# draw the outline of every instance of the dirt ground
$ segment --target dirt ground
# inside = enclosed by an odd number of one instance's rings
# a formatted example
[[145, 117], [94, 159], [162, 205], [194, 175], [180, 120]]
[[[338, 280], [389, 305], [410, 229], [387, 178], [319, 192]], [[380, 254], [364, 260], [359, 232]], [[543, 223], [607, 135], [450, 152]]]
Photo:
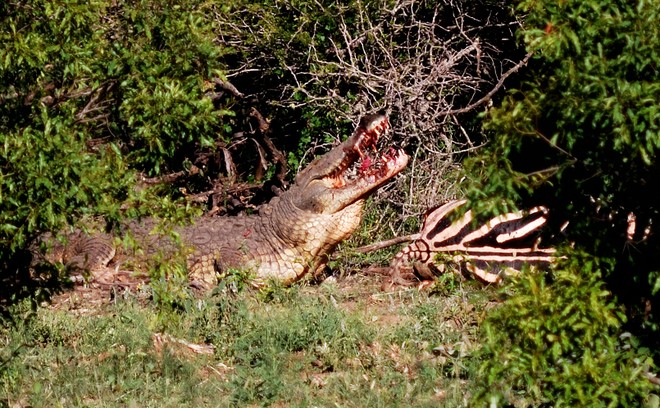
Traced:
[[[48, 306], [52, 310], [65, 310], [77, 315], [91, 315], [102, 312], [106, 307], [121, 299], [130, 297], [147, 303], [152, 295], [149, 286], [150, 280], [147, 274], [110, 268], [106, 268], [93, 273], [85, 279], [76, 276], [73, 287], [53, 296]], [[339, 277], [331, 276], [321, 283], [300, 283], [302, 292], [318, 290], [318, 286], [331, 285], [339, 293], [342, 307], [349, 311], [356, 308], [358, 304], [362, 307], [371, 304], [375, 306], [380, 305], [383, 300], [396, 296], [403, 296], [407, 293], [419, 290], [415, 287], [392, 287], [388, 285], [389, 277], [382, 273], [373, 273], [370, 267], [347, 275]], [[198, 291], [194, 291], [196, 295], [203, 296], [204, 294]], [[390, 318], [396, 319], [395, 315]]]

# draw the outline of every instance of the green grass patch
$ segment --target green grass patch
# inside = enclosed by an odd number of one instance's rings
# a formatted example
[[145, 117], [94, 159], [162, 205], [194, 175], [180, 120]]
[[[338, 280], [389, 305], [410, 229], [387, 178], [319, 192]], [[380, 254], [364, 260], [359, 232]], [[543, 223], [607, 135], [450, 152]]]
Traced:
[[[565, 319], [544, 312], [543, 305], [551, 307], [560, 296], [574, 296], [585, 288], [567, 275], [568, 286], [556, 286], [566, 293], [542, 291], [544, 296], [530, 297], [527, 283], [540, 281], [538, 275], [500, 290], [449, 277], [438, 281], [432, 289], [421, 293], [414, 288], [382, 293], [379, 279], [352, 274], [328, 285], [283, 287], [274, 284], [258, 292], [231, 280], [207, 297], [190, 299], [173, 308], [131, 294], [117, 297], [114, 302], [98, 308], [67, 310], [66, 304], [32, 310], [27, 302], [12, 309], [13, 321], [5, 321], [0, 332], [3, 347], [0, 356], [0, 406], [171, 407], [187, 406], [202, 407], [232, 406], [451, 407], [487, 404], [533, 405], [588, 384], [600, 386], [620, 377], [621, 371], [603, 372], [599, 364], [566, 366], [583, 361], [576, 352], [588, 346], [582, 335], [552, 348], [553, 330], [574, 327]], [[587, 327], [598, 339], [614, 338], [598, 325], [608, 325], [596, 318]], [[619, 363], [620, 345], [613, 344], [603, 356]], [[533, 347], [529, 345], [529, 323], [537, 326], [541, 335]], [[590, 370], [587, 380], [571, 371], [581, 367]], [[610, 396], [623, 392], [631, 403], [631, 394], [619, 388], [608, 388]], [[629, 365], [605, 364], [609, 367], [640, 369]], [[553, 357], [558, 346], [569, 350]], [[595, 311], [611, 313], [594, 303]], [[585, 394], [580, 402], [596, 401]]]
[[[348, 277], [342, 284], [287, 288], [274, 286], [263, 292], [226, 290], [168, 311], [127, 296], [90, 314], [43, 307], [34, 311], [26, 304], [14, 306], [14, 322], [5, 322], [0, 337], [3, 343], [0, 384], [1, 406], [235, 406], [258, 405], [300, 406], [411, 406], [464, 405], [474, 367], [468, 354], [478, 343], [477, 332], [480, 313], [474, 313], [489, 300], [480, 293], [458, 290], [448, 297], [431, 296], [412, 290], [384, 294], [364, 278]], [[193, 351], [196, 346], [212, 353], [200, 354]], [[469, 301], [473, 296], [481, 306], [476, 306]]]

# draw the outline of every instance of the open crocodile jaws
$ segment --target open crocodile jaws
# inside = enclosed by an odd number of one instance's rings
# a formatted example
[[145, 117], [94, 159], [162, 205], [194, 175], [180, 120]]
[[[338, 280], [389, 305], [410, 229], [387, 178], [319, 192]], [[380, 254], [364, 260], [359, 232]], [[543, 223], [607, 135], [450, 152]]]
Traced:
[[[290, 283], [301, 278], [311, 271], [316, 272], [326, 265], [329, 255], [341, 241], [349, 237], [359, 225], [365, 198], [401, 171], [407, 164], [409, 158], [403, 151], [390, 148], [384, 153], [376, 152], [376, 142], [389, 128], [388, 118], [383, 115], [364, 116], [351, 137], [311, 163], [298, 174], [291, 188], [262, 208], [258, 214], [239, 217], [219, 217], [199, 219], [195, 224], [175, 229], [188, 253], [187, 266], [192, 280], [209, 284], [215, 283], [217, 274], [229, 268], [247, 269], [253, 273], [257, 281], [276, 279]], [[142, 235], [148, 247], [146, 253], [175, 251], [170, 241], [135, 232], [137, 240]]]

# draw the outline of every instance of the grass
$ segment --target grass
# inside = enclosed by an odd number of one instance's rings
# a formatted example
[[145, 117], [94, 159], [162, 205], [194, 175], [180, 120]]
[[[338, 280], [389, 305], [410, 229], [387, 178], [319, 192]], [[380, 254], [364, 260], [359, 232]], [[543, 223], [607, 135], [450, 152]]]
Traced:
[[[68, 310], [65, 303], [56, 308], [42, 307], [33, 312], [26, 304], [15, 306], [13, 323], [6, 322], [0, 334], [3, 347], [0, 371], [0, 406], [19, 407], [64, 406], [108, 407], [229, 406], [334, 406], [350, 407], [441, 406], [466, 406], [476, 366], [469, 356], [479, 343], [478, 327], [493, 293], [480, 287], [458, 285], [443, 296], [409, 290], [383, 294], [375, 277], [349, 275], [332, 284], [286, 288], [274, 286], [265, 291], [225, 291], [190, 301], [179, 308], [164, 309], [134, 294], [116, 297], [114, 301], [93, 310]], [[205, 347], [210, 354], [194, 353], [195, 346]]]

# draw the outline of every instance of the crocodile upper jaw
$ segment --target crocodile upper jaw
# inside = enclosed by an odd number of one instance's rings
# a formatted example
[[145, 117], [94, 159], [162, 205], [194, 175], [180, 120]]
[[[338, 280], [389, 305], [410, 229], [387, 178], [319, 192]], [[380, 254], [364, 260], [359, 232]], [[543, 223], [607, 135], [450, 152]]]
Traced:
[[316, 213], [330, 214], [338, 212], [364, 198], [403, 170], [410, 159], [402, 150], [386, 148], [384, 152], [379, 152], [376, 147], [379, 139], [389, 130], [389, 121], [385, 115], [371, 115], [363, 118], [353, 135], [325, 155], [317, 159], [300, 173], [291, 192], [293, 203], [300, 209]]

